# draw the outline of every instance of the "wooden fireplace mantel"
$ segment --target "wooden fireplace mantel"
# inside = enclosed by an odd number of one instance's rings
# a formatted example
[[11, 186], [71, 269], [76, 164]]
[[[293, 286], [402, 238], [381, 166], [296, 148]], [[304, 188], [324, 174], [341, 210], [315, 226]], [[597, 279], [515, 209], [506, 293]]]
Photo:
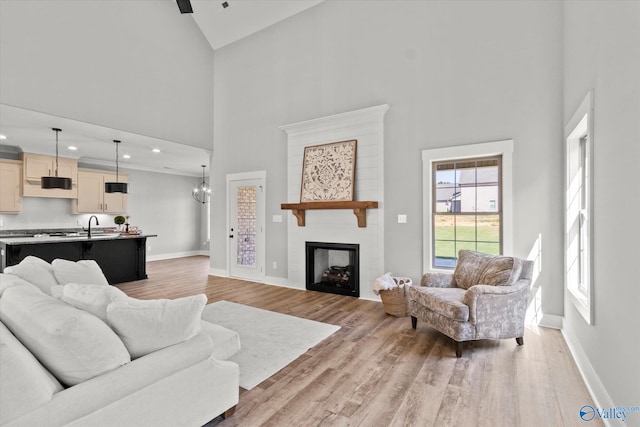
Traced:
[[313, 202], [297, 203], [281, 204], [281, 209], [286, 210], [291, 210], [293, 214], [297, 219], [298, 226], [305, 226], [305, 214], [306, 210], [321, 209], [353, 209], [354, 214], [357, 218], [358, 223], [358, 227], [366, 227], [366, 213], [367, 209], [374, 209], [378, 208], [378, 201], [327, 201], [325, 202]]

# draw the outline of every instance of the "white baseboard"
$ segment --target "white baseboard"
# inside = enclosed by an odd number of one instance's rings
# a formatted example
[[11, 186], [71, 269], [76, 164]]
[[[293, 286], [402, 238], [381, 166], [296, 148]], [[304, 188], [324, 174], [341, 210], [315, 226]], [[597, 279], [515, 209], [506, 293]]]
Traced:
[[214, 268], [210, 268], [209, 271], [209, 275], [217, 276], [222, 277], [229, 277], [228, 271], [226, 269]]
[[563, 326], [563, 318], [562, 316], [547, 314], [543, 314], [539, 322], [538, 321], [538, 326], [561, 330]]
[[[594, 400], [595, 404], [598, 408], [614, 408], [615, 406], [607, 391], [583, 350], [576, 337], [567, 330], [563, 328], [561, 332], [566, 342], [580, 372], [591, 395]], [[601, 421], [608, 427], [612, 426], [610, 419], [601, 418]]]
[[264, 283], [270, 285], [300, 290], [304, 290], [305, 289], [298, 286], [295, 286], [290, 283], [288, 278], [279, 277], [273, 276], [266, 276], [264, 279]]
[[209, 256], [209, 251], [188, 251], [184, 252], [178, 252], [161, 254], [153, 255], [147, 255], [146, 261], [153, 261], [170, 259], [201, 255], [205, 256]]

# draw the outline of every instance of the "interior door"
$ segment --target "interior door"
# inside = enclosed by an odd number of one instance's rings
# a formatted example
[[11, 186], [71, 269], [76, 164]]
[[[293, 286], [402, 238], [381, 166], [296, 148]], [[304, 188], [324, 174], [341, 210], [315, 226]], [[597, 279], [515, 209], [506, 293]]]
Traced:
[[264, 267], [264, 237], [265, 195], [264, 178], [255, 178], [253, 179], [232, 179], [228, 181], [229, 202], [229, 276], [254, 281], [263, 281], [265, 276]]

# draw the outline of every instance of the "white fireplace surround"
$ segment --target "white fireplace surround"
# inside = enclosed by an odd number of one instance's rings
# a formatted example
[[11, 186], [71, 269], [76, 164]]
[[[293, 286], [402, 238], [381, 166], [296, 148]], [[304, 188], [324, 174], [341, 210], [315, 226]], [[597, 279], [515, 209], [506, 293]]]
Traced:
[[353, 139], [357, 139], [356, 177], [355, 182], [354, 201], [378, 201], [378, 209], [367, 209], [367, 226], [360, 229], [352, 209], [336, 210], [306, 210], [306, 226], [299, 227], [295, 218], [290, 211], [282, 211], [287, 218], [288, 234], [288, 286], [299, 289], [305, 289], [305, 241], [360, 244], [360, 298], [380, 300], [370, 289], [375, 278], [384, 273], [384, 116], [390, 107], [386, 104], [376, 106], [283, 126], [281, 128], [287, 133], [288, 155], [288, 180], [287, 203], [299, 203], [304, 147]]

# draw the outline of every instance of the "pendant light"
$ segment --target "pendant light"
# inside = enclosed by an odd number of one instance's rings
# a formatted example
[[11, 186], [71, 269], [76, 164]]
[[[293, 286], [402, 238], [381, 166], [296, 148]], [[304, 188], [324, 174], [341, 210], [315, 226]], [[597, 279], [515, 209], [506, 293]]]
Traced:
[[59, 189], [70, 190], [72, 187], [72, 179], [65, 177], [58, 177], [58, 134], [62, 130], [58, 128], [51, 128], [56, 134], [56, 153], [55, 176], [45, 176], [41, 177], [41, 189]]
[[122, 183], [118, 182], [119, 176], [118, 177], [119, 169], [119, 165], [118, 161], [119, 157], [118, 148], [121, 141], [119, 140], [112, 140], [116, 145], [116, 182], [105, 182], [105, 193], [128, 193], [127, 183]]
[[203, 169], [202, 176], [202, 181], [197, 187], [192, 190], [192, 195], [194, 199], [200, 203], [204, 204], [210, 201], [211, 190], [210, 186], [206, 183], [205, 178], [205, 165], [200, 165]]

